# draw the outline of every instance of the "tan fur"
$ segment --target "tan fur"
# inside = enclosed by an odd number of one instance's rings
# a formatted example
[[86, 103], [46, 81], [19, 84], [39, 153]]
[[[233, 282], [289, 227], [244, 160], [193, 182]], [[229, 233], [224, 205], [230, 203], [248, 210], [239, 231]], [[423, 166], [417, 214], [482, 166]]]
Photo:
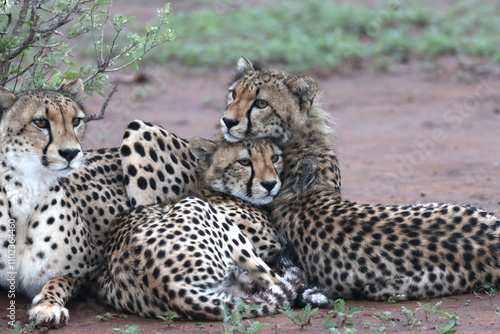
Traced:
[[[221, 129], [226, 141], [233, 142], [244, 139], [263, 138], [270, 138], [277, 142], [282, 148], [294, 147], [293, 154], [286, 149], [283, 150], [284, 166], [284, 174], [291, 176], [283, 180], [281, 198], [286, 197], [291, 193], [304, 190], [315, 180], [317, 187], [319, 182], [325, 186], [332, 186], [337, 189], [339, 199], [341, 180], [336, 155], [332, 148], [330, 127], [332, 123], [330, 116], [320, 108], [314, 100], [317, 93], [317, 83], [313, 78], [306, 76], [289, 76], [277, 71], [257, 71], [248, 60], [244, 58], [238, 64], [238, 78], [229, 88], [228, 105], [221, 119]], [[257, 100], [264, 100], [269, 104], [266, 108], [260, 109], [254, 105]]]
[[[187, 141], [159, 126], [135, 119], [128, 125], [120, 149], [121, 161], [119, 162], [123, 167], [126, 192], [132, 206], [159, 204], [169, 207], [187, 196], [210, 196], [220, 192], [229, 193], [239, 198], [232, 198], [227, 196], [212, 198], [212, 204], [216, 201], [221, 209], [225, 207], [228, 211], [248, 210], [252, 212], [247, 218], [241, 220], [238, 226], [256, 249], [259, 256], [268, 262], [281, 247], [265, 213], [245, 202], [267, 204], [270, 200], [269, 191], [262, 186], [263, 181], [276, 181], [272, 195], [275, 196], [280, 184], [276, 171], [282, 169], [280, 160], [271, 168], [270, 164], [262, 164], [260, 160], [271, 161], [272, 157], [281, 153], [277, 146], [266, 143], [248, 143], [230, 147], [221, 140], [217, 139], [213, 142], [197, 138]], [[251, 152], [250, 158], [255, 162], [254, 166], [258, 168], [266, 168], [255, 173], [250, 194], [244, 184], [249, 180], [251, 169], [239, 165], [236, 160], [240, 158], [235, 152]], [[230, 167], [232, 171], [227, 178], [218, 181], [232, 185], [232, 189], [225, 187], [216, 188], [217, 181], [224, 169]], [[218, 155], [217, 159], [210, 158], [214, 153]], [[231, 156], [235, 160], [227, 160]], [[246, 189], [242, 193], [239, 189]]]
[[[197, 179], [197, 193], [207, 195], [216, 192], [224, 192], [243, 199], [251, 203], [258, 205], [268, 204], [277, 194], [281, 186], [281, 182], [278, 175], [283, 168], [282, 164], [281, 151], [276, 145], [263, 145], [262, 141], [249, 141], [235, 145], [220, 141], [216, 144], [199, 138], [195, 138], [190, 141], [191, 150], [198, 159], [202, 172]], [[265, 184], [272, 185], [271, 191], [265, 188]], [[249, 161], [249, 165], [242, 165], [244, 161]]]
[[[36, 90], [13, 94], [4, 89], [0, 89], [0, 104], [3, 108], [0, 121], [0, 232], [0, 283], [3, 288], [10, 288], [6, 279], [15, 272], [15, 292], [33, 298], [34, 307], [29, 311], [30, 318], [38, 323], [45, 323], [50, 326], [59, 326], [67, 322], [68, 312], [64, 306], [65, 302], [75, 293], [82, 281], [96, 269], [97, 259], [87, 223], [75, 206], [72, 199], [60, 178], [67, 176], [82, 164], [83, 156], [80, 143], [84, 130], [83, 119], [85, 115], [82, 107], [78, 100], [83, 92], [82, 80], [74, 80], [57, 91]], [[14, 253], [15, 261], [9, 261]]]
[[[227, 140], [232, 141], [262, 137], [272, 138], [281, 144], [283, 150], [284, 166], [282, 191], [271, 204], [272, 216], [276, 227], [295, 248], [300, 266], [308, 273], [310, 279], [332, 289], [341, 298], [365, 298], [383, 300], [395, 295], [408, 299], [420, 299], [469, 292], [478, 284], [485, 283], [500, 285], [500, 221], [494, 214], [471, 206], [433, 203], [401, 206], [361, 204], [340, 199], [340, 175], [335, 153], [330, 143], [330, 117], [315, 104], [316, 86], [309, 77], [293, 77], [274, 71], [258, 70], [248, 60], [242, 59], [238, 64], [238, 77], [229, 89], [235, 92], [235, 99], [231, 100], [221, 120], [222, 130]], [[254, 106], [250, 112], [242, 113], [261, 98], [270, 107], [260, 110]]]
[[[276, 313], [284, 303], [293, 304], [298, 288], [305, 283], [304, 276], [297, 268], [288, 268], [283, 278], [278, 277], [262, 259], [271, 260], [270, 252], [266, 254], [265, 242], [271, 242], [271, 250], [277, 250], [276, 236], [266, 237], [267, 218], [262, 212], [234, 197], [225, 195], [216, 195], [202, 198], [188, 197], [173, 205], [155, 205], [137, 208], [118, 217], [112, 224], [110, 240], [106, 255], [106, 273], [99, 278], [99, 297], [113, 307], [147, 317], [154, 317], [175, 312], [184, 319], [209, 320], [223, 320], [223, 302], [232, 310], [237, 309], [233, 297], [241, 298], [246, 305], [260, 305], [262, 309], [244, 313], [244, 317], [249, 317]], [[255, 189], [261, 181], [279, 181], [278, 175], [281, 171], [280, 150], [274, 145], [261, 141], [234, 144], [216, 143], [200, 139], [193, 139], [190, 144], [193, 153], [199, 160], [197, 167], [198, 185], [214, 186], [210, 191], [203, 189], [206, 194], [220, 191], [237, 196], [242, 195], [247, 201], [257, 203], [262, 200], [261, 191], [248, 193], [248, 189]]]
[[[41, 170], [51, 175], [53, 179], [62, 175], [69, 175], [70, 170], [80, 167], [83, 157], [80, 145], [85, 126], [82, 120], [85, 116], [84, 111], [77, 101], [83, 91], [83, 83], [79, 80], [64, 86], [60, 92], [44, 91], [34, 91], [22, 92], [13, 99], [11, 94], [3, 89], [1, 99], [8, 110], [3, 112], [0, 122], [0, 143], [2, 147], [2, 153], [8, 162], [22, 171], [25, 163], [34, 164], [41, 161]], [[67, 150], [79, 151], [74, 160], [69, 163], [59, 152]], [[40, 128], [35, 124], [34, 120], [46, 120], [47, 128]], [[77, 126], [72, 125], [74, 120], [80, 120]], [[69, 166], [67, 173], [62, 170]], [[28, 159], [28, 154], [34, 159]], [[49, 170], [55, 172], [52, 176]], [[28, 166], [34, 168], [40, 166]]]

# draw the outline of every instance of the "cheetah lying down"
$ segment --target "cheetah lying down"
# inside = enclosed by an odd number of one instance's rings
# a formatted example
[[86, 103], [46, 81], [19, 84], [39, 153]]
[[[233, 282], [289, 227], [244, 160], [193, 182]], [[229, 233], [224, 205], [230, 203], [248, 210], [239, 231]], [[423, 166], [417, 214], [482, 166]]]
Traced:
[[93, 252], [94, 246], [87, 222], [75, 204], [66, 183], [58, 179], [69, 175], [83, 163], [83, 154], [80, 144], [84, 131], [84, 109], [77, 99], [84, 93], [82, 80], [73, 80], [56, 91], [38, 90], [22, 92], [16, 95], [0, 86], [0, 240], [1, 244], [0, 259], [0, 285], [8, 290], [14, 285], [16, 292], [33, 298], [33, 306], [29, 312], [30, 318], [40, 323], [46, 323], [58, 326], [67, 322], [68, 312], [64, 304], [76, 292], [78, 288], [97, 267], [99, 257]]
[[299, 264], [307, 273], [312, 281], [332, 289], [338, 297], [347, 298], [357, 297], [384, 300], [394, 295], [403, 295], [408, 299], [421, 299], [470, 292], [477, 284], [488, 283], [500, 286], [500, 220], [492, 213], [466, 205], [438, 204], [409, 205], [405, 206], [359, 204], [341, 199], [339, 170], [336, 156], [331, 144], [330, 118], [315, 102], [317, 83], [313, 78], [305, 76], [290, 76], [280, 72], [257, 69], [248, 59], [241, 58], [238, 63], [237, 76], [229, 88], [228, 105], [221, 120], [221, 127], [226, 139], [231, 142], [261, 138], [273, 138], [283, 150], [284, 170], [282, 176], [282, 189], [270, 206], [272, 219], [279, 233], [283, 234], [296, 251]]
[[[280, 186], [279, 173], [282, 167], [280, 149], [266, 141], [255, 141], [236, 144], [218, 143], [195, 139], [191, 143], [191, 150], [199, 161], [197, 177], [197, 184], [204, 197], [188, 197], [173, 205], [162, 205], [141, 206], [118, 217], [111, 226], [109, 246], [106, 251], [106, 270], [99, 280], [99, 298], [113, 307], [146, 317], [154, 317], [174, 312], [185, 319], [223, 320], [223, 302], [231, 310], [236, 308], [234, 298], [240, 298], [246, 305], [260, 305], [260, 309], [249, 312], [243, 316], [250, 317], [276, 313], [285, 304], [294, 304], [297, 298], [309, 298], [301, 302], [312, 301], [323, 305], [329, 300], [319, 289], [309, 290], [305, 275], [296, 267], [285, 268], [283, 276], [277, 275], [264, 261], [270, 262], [272, 257], [268, 250], [275, 249], [276, 236], [267, 221], [267, 217], [258, 209], [247, 204], [235, 196], [241, 197], [250, 203], [266, 204], [275, 196]], [[218, 190], [230, 195], [216, 195]]]

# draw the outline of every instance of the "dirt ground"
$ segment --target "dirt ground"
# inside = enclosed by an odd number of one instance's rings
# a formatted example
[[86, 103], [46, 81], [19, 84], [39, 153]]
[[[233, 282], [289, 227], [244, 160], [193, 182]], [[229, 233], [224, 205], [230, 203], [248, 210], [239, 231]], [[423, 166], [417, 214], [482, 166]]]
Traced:
[[[498, 75], [487, 71], [466, 82], [456, 79], [463, 76], [453, 62], [443, 62], [442, 71], [433, 73], [425, 72], [417, 65], [393, 67], [388, 73], [371, 73], [348, 70], [335, 73], [311, 73], [318, 79], [323, 107], [337, 119], [333, 141], [337, 147], [343, 179], [342, 192], [345, 199], [371, 203], [376, 202], [406, 204], [420, 202], [449, 202], [474, 204], [489, 210], [500, 211], [500, 80]], [[124, 127], [131, 119], [141, 119], [156, 123], [185, 138], [196, 136], [211, 138], [224, 108], [227, 82], [232, 78], [232, 71], [226, 70], [194, 74], [167, 70], [159, 66], [145, 68], [140, 77], [133, 73], [114, 78], [120, 84], [118, 92], [110, 103], [104, 120], [89, 123], [84, 148], [118, 146]], [[69, 325], [50, 332], [57, 333], [114, 333], [113, 328], [122, 328], [126, 325], [136, 325], [145, 333], [221, 333], [222, 322], [176, 322], [170, 327], [155, 319], [143, 319], [130, 315], [125, 319], [116, 314], [111, 320], [101, 321], [94, 316], [114, 311], [88, 298], [80, 297], [67, 304], [71, 315]], [[351, 325], [338, 318], [333, 319], [338, 328], [355, 327], [359, 333], [372, 333], [384, 326], [389, 333], [437, 332], [436, 326], [443, 328], [451, 321], [444, 315], [431, 315], [427, 320], [422, 310], [417, 313], [414, 327], [406, 326], [402, 306], [413, 310], [419, 305], [415, 302], [384, 303], [364, 301], [347, 301], [347, 307], [364, 306], [363, 312], [354, 316]], [[431, 305], [444, 301], [438, 310], [459, 316], [458, 325], [454, 327], [459, 333], [500, 333], [500, 295], [472, 294], [422, 301]], [[270, 325], [261, 329], [261, 333], [308, 332], [326, 332], [323, 322], [328, 316], [326, 310], [321, 310], [313, 316], [312, 325], [302, 330], [282, 314], [263, 318], [257, 320]], [[27, 298], [17, 297], [17, 320], [26, 321], [26, 310], [20, 307], [29, 304]], [[103, 99], [87, 100], [88, 112], [99, 113]], [[387, 322], [383, 323], [374, 318], [374, 313], [392, 312]], [[0, 298], [0, 309], [5, 310], [9, 304], [4, 292]], [[0, 328], [0, 333], [10, 332], [5, 323]]]

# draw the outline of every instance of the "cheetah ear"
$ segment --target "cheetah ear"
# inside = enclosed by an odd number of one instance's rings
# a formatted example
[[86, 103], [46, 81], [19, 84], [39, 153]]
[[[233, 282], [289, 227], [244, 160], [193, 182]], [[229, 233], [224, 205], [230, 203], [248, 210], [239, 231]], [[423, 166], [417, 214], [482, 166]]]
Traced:
[[11, 107], [17, 100], [18, 99], [16, 95], [14, 95], [11, 91], [6, 88], [2, 87], [0, 87], [0, 120], [2, 116], [4, 111], [5, 110]]
[[235, 81], [239, 79], [244, 76], [247, 72], [252, 71], [258, 71], [261, 69], [260, 68], [256, 66], [248, 59], [243, 56], [239, 58], [237, 65], [237, 71]]
[[313, 102], [317, 92], [318, 86], [316, 80], [311, 77], [307, 76], [296, 76], [287, 80], [286, 85], [294, 95], [298, 96], [300, 100], [302, 110], [309, 110]]
[[209, 164], [213, 155], [217, 148], [217, 144], [211, 141], [196, 137], [191, 139], [189, 143], [192, 154], [195, 156], [199, 163]]
[[82, 80], [80, 79], [74, 79], [61, 86], [59, 90], [68, 94], [74, 98], [79, 100], [82, 96], [84, 92], [84, 85]]

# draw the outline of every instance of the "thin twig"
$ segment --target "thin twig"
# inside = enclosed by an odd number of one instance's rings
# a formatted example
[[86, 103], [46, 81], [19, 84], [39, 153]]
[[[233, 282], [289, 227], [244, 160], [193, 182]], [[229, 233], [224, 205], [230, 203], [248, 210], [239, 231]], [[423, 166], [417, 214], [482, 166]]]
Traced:
[[[13, 92], [17, 91], [16, 90], [17, 85], [19, 77], [19, 75], [17, 75], [16, 78], [14, 85]], [[21, 56], [19, 63], [19, 66], [21, 66], [24, 58], [25, 53], [22, 53]]]
[[23, 25], [24, 25], [26, 20], [26, 16], [29, 10], [31, 2], [30, 0], [24, 0], [20, 11], [18, 15], [18, 18], [16, 22], [15, 26], [12, 32], [12, 36], [15, 37], [19, 36], [21, 33], [21, 29]]
[[2, 28], [2, 32], [0, 34], [3, 35], [7, 34], [7, 30], [11, 24], [12, 22], [12, 15], [10, 12], [5, 14], [6, 15], [8, 20], [7, 21], [6, 25]]
[[[9, 52], [5, 51], [2, 56], [2, 61], [10, 61], [16, 57], [25, 50], [36, 41], [35, 36], [35, 32], [34, 28], [38, 23], [38, 18], [35, 11], [34, 6], [35, 6], [33, 3], [32, 7], [30, 21], [31, 19], [31, 23], [28, 34], [23, 40], [19, 46]], [[24, 0], [28, 3], [30, 1]]]
[[101, 110], [100, 114], [96, 114], [90, 115], [84, 118], [84, 122], [86, 123], [95, 120], [99, 120], [104, 118], [105, 111], [110, 100], [114, 94], [115, 93], [117, 92], [117, 86], [119, 85], [115, 85], [112, 90], [109, 94], [104, 103], [101, 109]]
[[[36, 59], [41, 56], [41, 55], [43, 52], [43, 50], [41, 50], [33, 57], [34, 61], [30, 64], [28, 65], [20, 71], [14, 74], [13, 76], [6, 78], [2, 81], [0, 81], [0, 86], [4, 86], [9, 82], [21, 76], [33, 67], [36, 63]], [[24, 54], [22, 54], [20, 62], [21, 65], [22, 61]], [[17, 79], [16, 82], [17, 84]]]
[[51, 33], [55, 31], [60, 27], [72, 21], [74, 19], [72, 18], [68, 18], [69, 14], [65, 16], [67, 17], [65, 18], [58, 18], [58, 21], [54, 22], [53, 24], [46, 28], [41, 29], [43, 28], [34, 27], [33, 30], [37, 33], [42, 34]]
[[[106, 27], [106, 25], [109, 21], [110, 13], [112, 7], [113, 1], [110, 1], [106, 12], [106, 16], [104, 21], [101, 27], [100, 47], [100, 57], [101, 63], [99, 66], [100, 68], [100, 65], [104, 64], [104, 56], [103, 52], [104, 46], [104, 31]], [[107, 67], [108, 65], [104, 66]]]
[[128, 66], [132, 64], [138, 60], [142, 57], [148, 52], [159, 45], [161, 44], [154, 44], [156, 45], [152, 45], [146, 50], [148, 51], [143, 51], [140, 55], [136, 57], [132, 60], [125, 63], [117, 67], [103, 70], [102, 73], [107, 73], [119, 71]]
[[101, 52], [99, 48], [98, 50], [98, 42], [96, 36], [95, 22], [94, 19], [95, 18], [94, 13], [94, 6], [92, 6], [90, 10], [89, 17], [91, 24], [92, 30], [91, 28], [93, 47], [94, 45], [94, 51], [96, 55], [97, 66], [99, 67], [102, 61], [101, 60], [100, 54]]

